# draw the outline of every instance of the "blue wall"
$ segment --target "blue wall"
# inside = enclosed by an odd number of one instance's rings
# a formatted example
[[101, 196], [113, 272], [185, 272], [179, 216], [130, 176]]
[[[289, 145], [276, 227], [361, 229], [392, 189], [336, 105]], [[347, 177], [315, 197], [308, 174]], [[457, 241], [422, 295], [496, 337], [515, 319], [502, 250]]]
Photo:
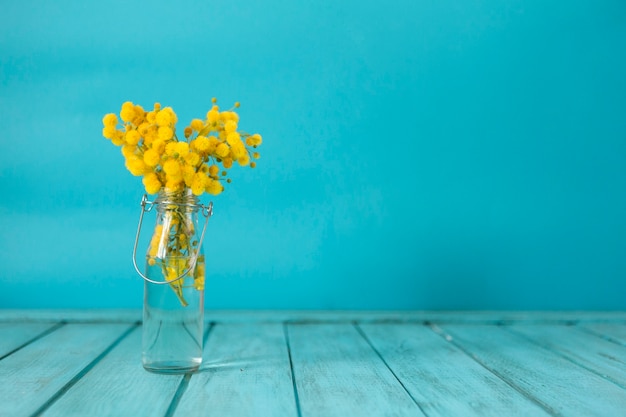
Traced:
[[208, 308], [475, 309], [626, 309], [626, 4], [623, 0], [579, 1], [500, 0], [310, 1], [200, 1], [100, 2], [22, 0], [3, 4], [0, 16], [0, 266], [0, 307], [140, 307], [143, 283], [133, 272], [130, 257], [142, 192], [141, 182], [125, 170], [120, 152], [101, 136], [101, 118], [128, 100], [150, 107], [156, 100], [177, 110], [181, 125], [205, 114], [214, 95], [225, 106], [240, 100], [241, 128], [263, 134], [262, 157], [256, 170], [240, 170], [225, 193], [214, 199], [215, 211], [205, 248], [209, 255]]

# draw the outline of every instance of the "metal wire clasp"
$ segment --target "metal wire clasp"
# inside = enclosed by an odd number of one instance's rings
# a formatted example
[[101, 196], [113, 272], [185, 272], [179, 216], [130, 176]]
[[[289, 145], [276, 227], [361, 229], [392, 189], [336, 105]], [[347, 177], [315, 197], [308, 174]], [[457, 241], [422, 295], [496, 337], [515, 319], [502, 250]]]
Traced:
[[151, 211], [156, 203], [148, 200], [147, 196], [145, 193], [142, 198], [141, 205], [142, 208], [139, 220], [135, 241], [133, 248], [133, 264], [136, 271], [142, 278], [148, 282], [155, 284], [168, 284], [180, 279], [190, 272], [194, 270], [195, 268], [206, 230], [209, 218], [213, 215], [213, 204], [211, 201], [208, 206], [201, 204], [197, 205], [202, 209], [202, 213], [205, 218], [204, 224], [199, 241], [198, 248], [192, 257], [190, 265], [188, 269], [174, 279], [162, 281], [156, 281], [149, 278], [141, 272], [137, 264], [136, 256], [137, 248], [143, 221], [144, 213]]

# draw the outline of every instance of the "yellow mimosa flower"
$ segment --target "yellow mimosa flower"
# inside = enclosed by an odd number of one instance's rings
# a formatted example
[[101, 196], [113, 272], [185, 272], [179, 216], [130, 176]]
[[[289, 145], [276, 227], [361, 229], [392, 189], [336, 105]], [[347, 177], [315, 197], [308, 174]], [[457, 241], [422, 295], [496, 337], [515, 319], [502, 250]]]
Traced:
[[164, 140], [160, 139], [156, 139], [152, 144], [152, 149], [153, 149], [161, 155], [165, 152], [165, 150], [166, 144]]
[[207, 193], [214, 195], [219, 195], [223, 190], [224, 189], [220, 182], [217, 180], [212, 179], [208, 179], [205, 189]]
[[224, 111], [220, 113], [220, 119], [224, 122], [231, 121], [238, 122], [239, 118], [237, 114], [237, 113], [230, 111]]
[[176, 142], [175, 145], [175, 152], [178, 153], [179, 157], [183, 157], [186, 156], [189, 151], [189, 144], [186, 142]]
[[229, 154], [230, 150], [230, 149], [227, 144], [223, 143], [220, 143], [217, 147], [215, 151], [216, 155], [221, 158], [223, 158], [227, 156]]
[[243, 145], [240, 134], [236, 132], [231, 132], [226, 136], [226, 140], [229, 145], [234, 146]]
[[167, 110], [167, 108], [160, 111], [156, 114], [156, 122], [158, 126], [163, 127], [169, 127], [173, 125], [173, 121], [171, 112]]
[[123, 103], [120, 114], [121, 119], [125, 122], [131, 122], [135, 116], [135, 107], [133, 103], [129, 101]]
[[178, 179], [174, 178], [172, 179], [168, 179], [166, 182], [165, 187], [167, 191], [172, 192], [182, 191], [184, 184], [181, 177]]
[[115, 126], [105, 126], [102, 131], [103, 136], [108, 139], [113, 139], [116, 134], [116, 132], [118, 132]]
[[236, 131], [237, 129], [237, 124], [236, 122], [232, 120], [228, 120], [224, 125], [224, 129], [227, 133], [231, 133]]
[[190, 126], [193, 130], [197, 132], [201, 131], [204, 127], [204, 122], [200, 119], [193, 119], [190, 124]]
[[206, 118], [207, 116], [207, 120], [210, 124], [214, 124], [217, 123], [220, 119], [220, 115], [217, 106], [215, 106], [207, 113]]
[[172, 138], [174, 134], [173, 130], [168, 126], [160, 126], [158, 129], [158, 138], [163, 140], [166, 141]]
[[145, 138], [145, 137], [148, 133], [150, 130], [150, 124], [146, 122], [144, 122], [139, 125], [138, 124], [137, 131], [139, 132], [140, 136]]
[[126, 160], [126, 165], [127, 169], [131, 172], [131, 174], [135, 176], [139, 176], [143, 175], [146, 171], [146, 166], [142, 159], [135, 155], [130, 155]]
[[118, 120], [116, 115], [112, 113], [111, 113], [104, 115], [103, 121], [103, 125], [106, 127], [111, 127], [116, 128], [114, 127], [118, 124]]
[[199, 136], [191, 142], [191, 147], [196, 150], [200, 152], [205, 152], [208, 150], [210, 143], [208, 138], [204, 136]]
[[177, 142], [171, 141], [169, 142], [167, 142], [165, 146], [165, 154], [169, 156], [174, 156], [174, 155], [176, 152], [176, 146]]
[[188, 154], [184, 156], [184, 159], [186, 163], [187, 164], [194, 167], [197, 166], [201, 159], [199, 154], [195, 152], [189, 152]]
[[157, 174], [153, 172], [145, 174], [142, 180], [147, 193], [150, 194], [155, 194], [161, 190], [162, 184], [158, 178]]
[[133, 145], [124, 145], [121, 147], [121, 151], [125, 158], [128, 158], [132, 156], [130, 155], [135, 155], [135, 153], [137, 150], [137, 146]]
[[132, 120], [131, 121], [133, 125], [138, 126], [144, 122], [146, 113], [143, 108], [139, 105], [135, 105], [134, 108], [134, 116]]
[[246, 166], [250, 163], [250, 159], [248, 153], [247, 153], [244, 148], [244, 152], [237, 160], [238, 164], [241, 166]]
[[182, 174], [183, 180], [185, 184], [187, 187], [191, 187], [194, 176], [196, 173], [195, 167], [186, 165], [182, 167]]
[[246, 140], [246, 144], [249, 146], [257, 146], [261, 145], [262, 141], [262, 139], [261, 135], [257, 134], [252, 134], [254, 135], [250, 135]]
[[154, 167], [159, 163], [160, 159], [160, 155], [157, 150], [153, 149], [149, 149], [144, 152], [143, 159], [145, 164], [150, 167]]
[[174, 159], [168, 159], [163, 165], [163, 171], [167, 174], [173, 176], [180, 174], [180, 165], [178, 161]]
[[121, 146], [125, 144], [124, 135], [123, 131], [116, 130], [111, 138], [112, 143], [117, 146]]
[[216, 165], [212, 165], [210, 166], [209, 167], [209, 175], [213, 177], [214, 177], [218, 176], [219, 172], [219, 167]]
[[191, 185], [191, 189], [193, 194], [197, 196], [198, 196], [204, 193], [205, 187], [207, 184], [208, 178], [205, 174], [201, 173], [196, 173], [193, 177]]
[[131, 145], [135, 145], [139, 142], [140, 138], [140, 133], [136, 130], [131, 130], [127, 132], [126, 131], [125, 139], [127, 144]]

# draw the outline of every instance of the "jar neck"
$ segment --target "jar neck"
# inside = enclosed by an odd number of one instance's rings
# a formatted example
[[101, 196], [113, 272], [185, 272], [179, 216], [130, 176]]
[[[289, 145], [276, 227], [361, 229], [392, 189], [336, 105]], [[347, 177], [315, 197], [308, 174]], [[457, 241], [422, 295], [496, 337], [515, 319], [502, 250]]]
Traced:
[[180, 191], [172, 191], [160, 190], [155, 201], [158, 211], [164, 210], [171, 206], [179, 206], [184, 207], [188, 210], [193, 211], [197, 211], [200, 207], [200, 203], [199, 198], [192, 193], [191, 189], [186, 187]]

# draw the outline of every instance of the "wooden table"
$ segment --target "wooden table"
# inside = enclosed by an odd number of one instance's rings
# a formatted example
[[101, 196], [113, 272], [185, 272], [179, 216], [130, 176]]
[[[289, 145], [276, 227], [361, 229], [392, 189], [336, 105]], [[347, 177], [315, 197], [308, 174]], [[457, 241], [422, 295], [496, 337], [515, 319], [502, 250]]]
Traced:
[[39, 416], [253, 416], [257, 417], [370, 416], [626, 416], [626, 312], [266, 312], [206, 312], [204, 363], [198, 373], [181, 375], [159, 375], [146, 372], [141, 365], [140, 311], [70, 311], [0, 310], [0, 417]]

